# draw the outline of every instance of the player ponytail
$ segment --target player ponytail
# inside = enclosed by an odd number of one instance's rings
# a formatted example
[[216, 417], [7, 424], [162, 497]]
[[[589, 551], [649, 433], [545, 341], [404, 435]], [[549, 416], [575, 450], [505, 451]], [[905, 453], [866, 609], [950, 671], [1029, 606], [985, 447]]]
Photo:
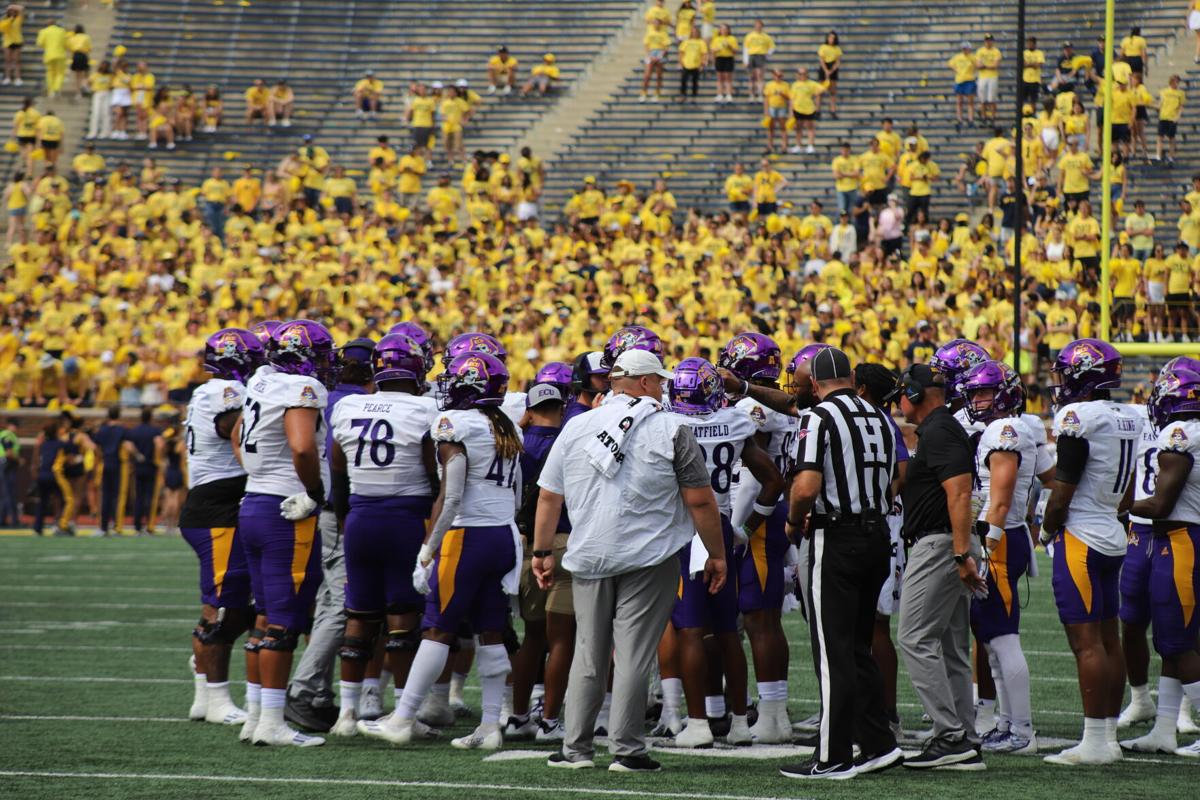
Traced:
[[494, 437], [497, 454], [504, 459], [516, 458], [523, 450], [522, 444], [512, 420], [497, 406], [482, 406], [478, 408], [489, 419]]

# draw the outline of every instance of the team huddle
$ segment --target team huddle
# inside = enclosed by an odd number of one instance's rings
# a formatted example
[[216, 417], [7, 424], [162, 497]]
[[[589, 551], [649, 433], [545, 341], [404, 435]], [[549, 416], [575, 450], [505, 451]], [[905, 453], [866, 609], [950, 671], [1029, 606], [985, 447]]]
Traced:
[[[448, 688], [465, 652], [472, 651], [482, 693], [480, 725], [451, 744], [462, 749], [497, 749], [507, 740], [559, 741], [574, 637], [570, 574], [559, 566], [570, 547], [571, 516], [588, 509], [563, 508], [554, 536], [554, 581], [539, 583], [530, 564], [539, 475], [570, 421], [613, 399], [607, 379], [622, 354], [639, 350], [656, 358], [667, 387], [669, 409], [689, 428], [703, 454], [722, 519], [728, 581], [706, 581], [705, 549], [696, 539], [678, 554], [681, 588], [658, 649], [658, 675], [646, 689], [662, 701], [651, 735], [677, 748], [790, 743], [796, 730], [788, 716], [788, 647], [781, 614], [810, 608], [810, 538], [788, 514], [795, 466], [820, 433], [811, 365], [827, 345], [807, 344], [787, 362], [769, 335], [741, 333], [723, 347], [716, 363], [692, 356], [665, 372], [663, 340], [643, 326], [621, 328], [602, 350], [542, 366], [525, 392], [510, 391], [506, 349], [488, 333], [464, 333], [447, 342], [434, 387], [435, 343], [417, 323], [399, 323], [377, 342], [358, 338], [338, 349], [328, 329], [312, 320], [219, 330], [205, 342], [205, 368], [215, 375], [193, 393], [185, 423], [188, 495], [180, 516], [181, 533], [199, 556], [202, 614], [194, 633], [196, 691], [191, 718], [240, 727], [240, 739], [263, 745], [321, 746], [325, 738], [294, 730], [284, 716], [294, 651], [310, 626], [323, 575], [322, 541], [344, 548], [344, 631], [338, 648], [341, 704], [331, 735], [378, 737], [396, 745], [433, 737], [456, 717]], [[1019, 578], [1036, 575], [1035, 539], [1053, 553], [1053, 592], [1079, 671], [1085, 718], [1082, 742], [1045, 760], [1064, 765], [1112, 763], [1126, 750], [1200, 756], [1200, 744], [1176, 748], [1181, 703], [1200, 705], [1200, 619], [1194, 603], [1200, 584], [1200, 466], [1200, 361], [1179, 357], [1163, 367], [1146, 408], [1124, 405], [1108, 398], [1121, 380], [1121, 355], [1106, 342], [1082, 338], [1061, 349], [1054, 364], [1054, 445], [1038, 417], [1025, 414], [1020, 376], [975, 343], [959, 339], [939, 348], [928, 367], [945, 386], [949, 407], [976, 444], [973, 505], [983, 584], [971, 601], [971, 630], [984, 650], [996, 685], [995, 710], [975, 753], [1036, 754], [1029, 668], [1021, 648]], [[895, 497], [887, 518], [892, 551], [890, 576], [879, 595], [872, 656], [880, 663], [892, 732], [899, 738], [895, 654], [887, 618], [899, 608], [906, 550], [901, 467], [881, 478]], [[1156, 710], [1144, 683], [1133, 687], [1137, 721], [1156, 720], [1146, 737], [1116, 742], [1126, 671], [1118, 618], [1128, 640], [1153, 628], [1153, 644], [1163, 663]], [[856, 395], [884, 412], [901, 396], [919, 400], [921, 386], [872, 363], [853, 368]], [[244, 636], [247, 680], [244, 710], [230, 696], [228, 674], [233, 645]], [[366, 701], [381, 660], [395, 681], [395, 709], [388, 715]], [[893, 421], [885, 442], [890, 464], [910, 458], [901, 427]], [[749, 644], [758, 695], [752, 704], [743, 635]], [[603, 440], [588, 459], [611, 457]], [[523, 618], [524, 641], [514, 633], [513, 616]]]

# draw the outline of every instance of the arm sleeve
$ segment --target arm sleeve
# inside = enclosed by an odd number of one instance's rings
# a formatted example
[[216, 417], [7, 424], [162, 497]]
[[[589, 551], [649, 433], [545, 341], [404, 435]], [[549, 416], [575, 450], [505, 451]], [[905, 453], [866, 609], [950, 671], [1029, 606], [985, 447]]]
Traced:
[[701, 488], [709, 485], [711, 481], [703, 455], [690, 429], [684, 425], [677, 429], [673, 440], [674, 448], [674, 467], [677, 480], [680, 486], [684, 488]]
[[427, 544], [431, 552], [437, 550], [444, 535], [451, 527], [461, 505], [465, 487], [467, 467], [467, 458], [462, 453], [454, 453], [443, 467], [444, 501], [439, 517], [435, 522]]
[[1081, 481], [1089, 453], [1089, 445], [1087, 440], [1081, 437], [1063, 436], [1058, 439], [1056, 444], [1057, 454], [1056, 480], [1072, 485], [1076, 485]]

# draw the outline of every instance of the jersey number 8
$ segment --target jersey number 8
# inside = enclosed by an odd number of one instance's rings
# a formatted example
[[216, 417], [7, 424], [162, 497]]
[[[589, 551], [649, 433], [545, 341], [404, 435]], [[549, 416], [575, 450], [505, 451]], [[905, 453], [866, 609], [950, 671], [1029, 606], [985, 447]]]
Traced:
[[368, 448], [368, 435], [369, 437], [369, 458], [378, 467], [385, 467], [391, 464], [395, 455], [395, 446], [392, 442], [393, 428], [387, 420], [383, 419], [374, 420], [366, 418], [352, 420], [350, 424], [351, 428], [359, 429], [358, 444], [354, 459], [354, 467], [361, 467], [364, 450]]

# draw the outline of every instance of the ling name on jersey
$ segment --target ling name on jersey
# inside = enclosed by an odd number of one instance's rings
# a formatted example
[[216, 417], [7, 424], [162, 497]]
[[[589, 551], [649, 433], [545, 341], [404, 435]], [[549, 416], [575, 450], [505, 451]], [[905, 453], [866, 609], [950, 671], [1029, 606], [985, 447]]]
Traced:
[[[296, 474], [291, 451], [284, 426], [284, 415], [291, 408], [310, 408], [320, 412], [327, 405], [328, 391], [316, 378], [278, 372], [269, 365], [259, 369], [248, 383], [241, 423], [241, 431], [238, 444], [248, 476], [246, 492], [285, 496], [304, 493], [305, 487]], [[322, 415], [317, 413], [314, 434], [320, 465], [322, 482], [327, 493], [330, 485], [329, 469], [326, 457]]]
[[1183, 522], [1193, 524], [1200, 524], [1200, 467], [1196, 466], [1200, 460], [1200, 420], [1170, 421], [1157, 436], [1158, 458], [1170, 453], [1185, 455], [1191, 458], [1191, 467], [1179, 496], [1173, 508], [1166, 514], [1166, 519], [1172, 522]]
[[[518, 488], [520, 484], [519, 455], [509, 458], [501, 458], [497, 452], [491, 422], [480, 410], [445, 410], [437, 414], [431, 426], [431, 436], [435, 442], [454, 442], [463, 445], [467, 453], [468, 468], [463, 498], [458, 514], [452, 524], [456, 527], [508, 525], [514, 522]], [[520, 428], [516, 427], [517, 435], [521, 436]]]
[[757, 426], [743, 410], [728, 406], [706, 416], [678, 415], [684, 423], [689, 426], [704, 455], [710, 476], [711, 484], [721, 512], [726, 518], [732, 515], [731, 489], [734, 481], [735, 469], [746, 441], [757, 433]]
[[1132, 475], [1143, 418], [1137, 415], [1127, 406], [1107, 400], [1094, 400], [1068, 404], [1057, 412], [1054, 422], [1055, 438], [1082, 438], [1088, 442], [1088, 457], [1079, 483], [1069, 505], [1066, 526], [1070, 532], [1089, 546], [1107, 555], [1117, 556], [1125, 553], [1127, 535], [1117, 516], [1117, 511]]
[[1038, 457], [1036, 441], [1025, 423], [1017, 416], [993, 420], [985, 427], [980, 437], [976, 451], [976, 470], [983, 506], [978, 519], [986, 521], [991, 505], [991, 456], [998, 452], [1014, 452], [1018, 458], [1018, 470], [1011, 503], [1003, 527], [1012, 528], [1024, 523]]
[[185, 445], [187, 449], [187, 472], [189, 489], [223, 479], [242, 476], [247, 473], [238, 462], [231, 441], [220, 436], [217, 431], [217, 420], [222, 414], [242, 410], [247, 389], [239, 382], [221, 379], [211, 379], [196, 388], [188, 405], [185, 420]]
[[333, 410], [330, 421], [334, 440], [345, 456], [352, 494], [363, 496], [429, 496], [432, 492], [422, 455], [422, 442], [438, 412], [434, 399], [400, 392], [379, 392], [367, 395], [349, 395], [338, 401]]

